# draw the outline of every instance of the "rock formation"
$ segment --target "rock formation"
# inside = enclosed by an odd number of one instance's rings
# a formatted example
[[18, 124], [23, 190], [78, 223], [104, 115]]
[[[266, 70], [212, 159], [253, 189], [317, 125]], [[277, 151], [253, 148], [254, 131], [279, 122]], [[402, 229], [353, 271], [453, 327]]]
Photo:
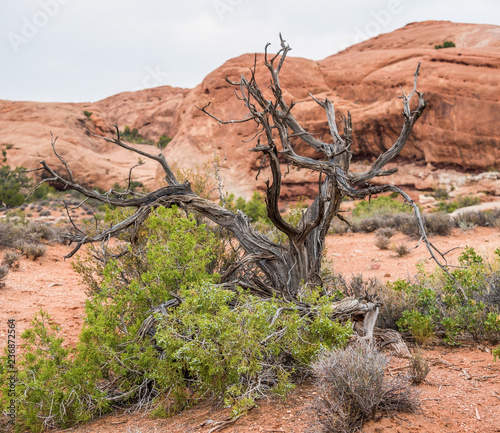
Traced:
[[[305, 127], [322, 137], [328, 135], [328, 127], [323, 110], [309, 97], [309, 91], [319, 99], [327, 97], [335, 104], [337, 117], [350, 109], [353, 121], [355, 154], [368, 158], [389, 147], [397, 137], [401, 123], [400, 86], [407, 90], [411, 89], [413, 74], [418, 62], [422, 62], [419, 86], [426, 94], [429, 106], [418, 123], [402, 154], [403, 158], [436, 166], [451, 165], [468, 170], [489, 170], [500, 160], [500, 137], [496, 129], [496, 119], [500, 109], [500, 26], [428, 21], [409, 24], [403, 28], [358, 44], [320, 61], [289, 57], [282, 71], [282, 86], [289, 100], [299, 102], [294, 109], [295, 115]], [[176, 160], [182, 166], [192, 167], [213, 159], [214, 152], [227, 159], [222, 172], [227, 189], [239, 195], [249, 195], [255, 188], [263, 186], [266, 174], [256, 182], [254, 173], [261, 163], [249, 149], [252, 145], [241, 141], [252, 137], [256, 125], [248, 123], [222, 127], [196, 108], [211, 102], [210, 110], [220, 118], [237, 119], [247, 114], [231, 88], [225, 81], [225, 76], [237, 80], [243, 74], [249, 74], [254, 62], [254, 54], [246, 54], [230, 60], [207, 76], [198, 86], [191, 90], [166, 87], [122, 93], [92, 104], [68, 104], [0, 101], [0, 127], [3, 131], [1, 144], [13, 143], [13, 148], [8, 151], [8, 164], [34, 167], [42, 157], [53, 161], [50, 145], [50, 131], [59, 136], [59, 147], [81, 181], [108, 188], [114, 181], [125, 182], [129, 168], [137, 158], [92, 137], [86, 129], [98, 134], [112, 134], [112, 123], [138, 129], [145, 137], [156, 141], [163, 134], [174, 138], [166, 150], [167, 158]], [[288, 178], [288, 191], [293, 195], [306, 193], [317, 186], [306, 172], [291, 172]], [[134, 170], [135, 179], [147, 184], [153, 184], [156, 167], [150, 164]], [[263, 55], [257, 55], [257, 77], [266, 80], [264, 67], [258, 65]], [[454, 41], [456, 48], [434, 49], [445, 41]], [[84, 115], [83, 110], [92, 112], [90, 119]]]

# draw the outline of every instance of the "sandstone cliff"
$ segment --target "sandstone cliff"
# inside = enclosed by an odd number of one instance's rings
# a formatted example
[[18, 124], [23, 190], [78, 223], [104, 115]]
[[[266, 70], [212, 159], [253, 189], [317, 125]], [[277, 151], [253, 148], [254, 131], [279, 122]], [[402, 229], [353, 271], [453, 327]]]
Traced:
[[[401, 156], [432, 165], [452, 165], [466, 169], [486, 170], [498, 165], [500, 158], [500, 137], [496, 129], [496, 117], [500, 110], [500, 26], [461, 24], [447, 22], [424, 22], [410, 24], [396, 31], [373, 38], [320, 61], [289, 57], [282, 72], [281, 83], [289, 100], [300, 101], [294, 109], [295, 115], [307, 129], [327, 139], [328, 129], [324, 113], [309, 97], [309, 92], [320, 98], [328, 97], [334, 102], [338, 116], [349, 109], [352, 114], [355, 137], [354, 153], [368, 159], [390, 146], [397, 137], [402, 121], [400, 96], [400, 86], [409, 91], [412, 86], [413, 74], [418, 62], [422, 63], [419, 89], [425, 92], [429, 104]], [[262, 187], [265, 176], [255, 183], [252, 172], [261, 165], [248, 150], [252, 145], [241, 141], [252, 137], [256, 126], [250, 123], [222, 127], [196, 108], [211, 102], [210, 110], [220, 118], [235, 119], [245, 115], [245, 110], [234, 95], [234, 89], [225, 82], [225, 76], [237, 81], [242, 74], [248, 75], [254, 60], [254, 54], [246, 54], [230, 60], [210, 74], [194, 89], [159, 88], [119, 94], [92, 104], [54, 104], [0, 101], [0, 127], [3, 134], [2, 143], [14, 143], [14, 148], [7, 152], [10, 165], [34, 166], [41, 157], [54, 161], [50, 148], [50, 131], [59, 136], [60, 149], [72, 165], [79, 179], [105, 188], [115, 181], [123, 181], [127, 176], [129, 165], [137, 161], [137, 156], [116, 149], [90, 135], [85, 129], [101, 134], [111, 134], [113, 123], [137, 128], [145, 137], [156, 140], [163, 134], [174, 138], [165, 151], [168, 157], [181, 165], [191, 167], [213, 159], [214, 152], [226, 158], [223, 174], [227, 189], [246, 196], [257, 187]], [[289, 190], [292, 194], [305, 193], [315, 186], [304, 172], [292, 172], [288, 178]], [[134, 172], [136, 179], [148, 184], [153, 184], [156, 167], [150, 163]], [[264, 88], [268, 80], [264, 66], [257, 66], [257, 76]], [[448, 40], [454, 41], [457, 47], [437, 50], [433, 47]], [[85, 117], [83, 110], [92, 112], [91, 120]]]

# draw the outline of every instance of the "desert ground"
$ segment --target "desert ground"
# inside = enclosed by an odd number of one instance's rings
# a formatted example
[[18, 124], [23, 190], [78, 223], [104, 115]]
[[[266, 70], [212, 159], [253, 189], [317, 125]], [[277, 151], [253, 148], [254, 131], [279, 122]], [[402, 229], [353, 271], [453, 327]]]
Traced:
[[[418, 386], [422, 405], [417, 414], [399, 414], [368, 423], [363, 432], [500, 432], [500, 361], [493, 362], [492, 345], [465, 343], [459, 347], [432, 345], [424, 348], [424, 355], [431, 367], [425, 382]], [[0, 347], [6, 342], [6, 324], [9, 319], [15, 319], [17, 332], [21, 333], [29, 324], [34, 315], [42, 308], [49, 313], [59, 326], [67, 344], [75, 345], [83, 322], [85, 290], [72, 266], [72, 260], [62, 258], [71, 248], [60, 244], [50, 244], [45, 255], [35, 261], [22, 258], [19, 268], [8, 274], [5, 287], [0, 292], [0, 324]], [[409, 277], [415, 274], [417, 263], [422, 262], [430, 270], [435, 266], [422, 245], [404, 257], [399, 257], [391, 250], [382, 251], [375, 246], [375, 234], [341, 234], [327, 237], [328, 255], [334, 270], [348, 276], [361, 273], [365, 277], [375, 277], [383, 281]], [[314, 407], [319, 396], [310, 380], [295, 388], [286, 400], [275, 399], [259, 401], [257, 407], [224, 430], [228, 432], [320, 432]], [[118, 432], [142, 433], [151, 432], [209, 432], [216, 424], [228, 416], [227, 410], [213, 407], [207, 401], [169, 419], [151, 419], [147, 413], [130, 414], [118, 412], [66, 430], [77, 433]], [[454, 229], [450, 236], [434, 236], [432, 242], [443, 251], [458, 247], [449, 256], [450, 264], [467, 244], [486, 256], [500, 246], [500, 230], [480, 227], [467, 231]], [[404, 374], [408, 366], [408, 360], [392, 357], [388, 375]], [[392, 240], [415, 246], [415, 241], [398, 233]]]

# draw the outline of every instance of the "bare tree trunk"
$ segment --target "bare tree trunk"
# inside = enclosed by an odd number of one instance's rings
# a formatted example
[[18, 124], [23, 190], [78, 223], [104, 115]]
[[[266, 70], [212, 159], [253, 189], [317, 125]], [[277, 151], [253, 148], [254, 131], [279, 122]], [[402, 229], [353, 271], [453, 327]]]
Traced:
[[[276, 228], [286, 236], [288, 242], [280, 245], [254, 229], [246, 215], [239, 211], [235, 213], [195, 194], [187, 183], [180, 184], [162, 153], [156, 155], [137, 149], [122, 141], [116, 124], [116, 138], [99, 137], [116, 145], [158, 162], [164, 170], [167, 186], [142, 196], [113, 193], [111, 189], [106, 195], [86, 189], [76, 182], [70, 169], [55, 147], [56, 140], [52, 140], [53, 149], [66, 170], [65, 178], [42, 161], [41, 166], [50, 176], [43, 181], [58, 182], [65, 189], [73, 189], [91, 198], [119, 207], [132, 207], [137, 209], [132, 216], [97, 235], [88, 235], [80, 230], [69, 239], [77, 245], [66, 257], [74, 255], [83, 244], [108, 239], [127, 228], [140, 226], [154, 207], [176, 205], [184, 209], [197, 212], [214, 223], [230, 231], [243, 249], [244, 255], [224, 273], [224, 284], [243, 285], [261, 296], [279, 296], [286, 300], [298, 303], [297, 294], [304, 285], [322, 286], [321, 267], [326, 235], [334, 218], [344, 219], [338, 214], [343, 197], [361, 199], [374, 194], [392, 191], [402, 195], [406, 203], [414, 208], [421, 235], [432, 257], [437, 261], [432, 244], [428, 241], [418, 208], [406, 193], [392, 185], [372, 186], [367, 183], [375, 177], [393, 174], [398, 169], [384, 170], [384, 166], [401, 152], [415, 123], [426, 107], [423, 95], [416, 90], [420, 64], [415, 71], [413, 88], [409, 95], [403, 94], [403, 124], [399, 136], [390, 149], [382, 153], [366, 172], [350, 173], [352, 137], [352, 125], [350, 113], [341, 117], [343, 134], [339, 133], [333, 103], [327, 99], [321, 101], [311, 96], [325, 111], [331, 135], [331, 142], [323, 142], [301, 127], [293, 114], [294, 103], [285, 102], [280, 84], [279, 76], [290, 48], [281, 37], [281, 49], [270, 59], [266, 46], [264, 64], [271, 76], [272, 101], [265, 97], [255, 79], [255, 65], [248, 80], [244, 75], [237, 82], [226, 80], [236, 89], [238, 97], [248, 110], [248, 115], [240, 120], [222, 120], [208, 111], [208, 105], [199, 109], [221, 124], [255, 122], [257, 129], [253, 151], [262, 155], [270, 163], [271, 179], [266, 182], [266, 204], [268, 216]], [[281, 164], [284, 159], [286, 165], [310, 170], [318, 174], [318, 193], [296, 227], [282, 218], [279, 210], [282, 176]], [[299, 137], [305, 144], [323, 155], [323, 159], [315, 159], [298, 154], [290, 142], [292, 137]], [[240, 266], [254, 265], [259, 272], [241, 279], [234, 276]], [[418, 99], [411, 110], [410, 105], [415, 94]], [[350, 317], [352, 313], [343, 312], [343, 317]]]

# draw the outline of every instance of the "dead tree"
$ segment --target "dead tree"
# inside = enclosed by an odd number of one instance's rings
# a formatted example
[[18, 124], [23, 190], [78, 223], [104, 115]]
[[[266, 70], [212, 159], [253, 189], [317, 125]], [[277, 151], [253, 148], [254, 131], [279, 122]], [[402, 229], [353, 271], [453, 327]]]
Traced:
[[[393, 174], [398, 169], [384, 170], [385, 166], [401, 152], [416, 122], [426, 107], [423, 95], [416, 89], [420, 63], [415, 71], [413, 90], [407, 95], [402, 93], [403, 123], [399, 136], [391, 147], [380, 155], [367, 171], [350, 173], [353, 139], [350, 113], [342, 117], [342, 134], [338, 129], [333, 103], [327, 99], [319, 100], [310, 95], [325, 111], [332, 140], [322, 141], [303, 128], [293, 114], [294, 103], [285, 101], [280, 83], [280, 74], [290, 48], [281, 37], [281, 48], [272, 58], [265, 49], [264, 64], [270, 73], [272, 98], [267, 100], [255, 77], [255, 64], [249, 78], [242, 76], [239, 81], [228, 81], [248, 111], [247, 116], [240, 120], [223, 120], [208, 111], [208, 105], [200, 109], [221, 124], [251, 122], [256, 124], [255, 146], [249, 150], [264, 156], [270, 164], [271, 178], [266, 183], [266, 203], [268, 216], [276, 228], [286, 236], [288, 242], [278, 244], [253, 228], [247, 216], [239, 211], [235, 213], [194, 193], [188, 183], [180, 183], [163, 154], [156, 155], [137, 149], [122, 141], [117, 126], [115, 138], [99, 137], [104, 140], [158, 162], [164, 170], [167, 186], [142, 196], [119, 196], [110, 192], [103, 194], [83, 187], [75, 179], [65, 160], [56, 152], [54, 139], [51, 146], [65, 168], [66, 175], [59, 174], [43, 160], [40, 167], [49, 174], [45, 181], [58, 182], [65, 189], [73, 189], [90, 198], [119, 207], [132, 207], [136, 209], [133, 215], [97, 235], [88, 235], [80, 231], [69, 238], [77, 245], [66, 257], [72, 257], [83, 244], [105, 240], [128, 228], [138, 227], [155, 207], [176, 205], [183, 209], [197, 212], [214, 223], [230, 231], [245, 253], [224, 274], [224, 284], [244, 286], [264, 297], [277, 296], [300, 305], [297, 296], [302, 285], [322, 286], [321, 265], [326, 236], [333, 218], [340, 218], [339, 209], [343, 198], [362, 199], [372, 195], [391, 191], [402, 195], [406, 203], [413, 207], [422, 238], [433, 258], [437, 260], [433, 247], [427, 238], [419, 209], [406, 193], [393, 185], [372, 186], [368, 182], [374, 178]], [[306, 210], [297, 226], [293, 226], [280, 215], [279, 208], [283, 164], [317, 172], [318, 192], [311, 206]], [[299, 154], [290, 141], [297, 137], [324, 157], [316, 159]], [[358, 303], [358, 307], [351, 305], [343, 314], [340, 306], [334, 317], [350, 317], [354, 314], [365, 315], [368, 310], [372, 311], [377, 305], [373, 303], [370, 309]], [[252, 264], [260, 271], [242, 280], [236, 278], [238, 267]]]

